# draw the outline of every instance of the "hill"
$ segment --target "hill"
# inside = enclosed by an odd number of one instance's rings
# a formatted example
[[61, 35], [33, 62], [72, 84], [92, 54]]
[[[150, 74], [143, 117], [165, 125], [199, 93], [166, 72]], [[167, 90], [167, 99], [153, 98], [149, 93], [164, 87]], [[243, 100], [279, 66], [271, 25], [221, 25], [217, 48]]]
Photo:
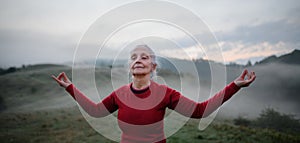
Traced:
[[274, 55], [271, 56], [266, 58], [261, 61], [256, 63], [256, 64], [260, 64], [277, 63], [294, 64], [295, 64], [299, 65], [300, 63], [300, 50], [297, 50], [297, 49], [293, 51], [292, 52], [278, 57]]
[[[47, 102], [58, 97], [63, 97], [63, 93], [51, 79], [51, 75], [53, 74], [57, 75], [60, 72], [64, 71], [69, 74], [71, 74], [71, 68], [63, 65], [42, 64], [40, 65], [33, 65], [21, 68], [19, 68], [14, 72], [9, 73], [0, 76], [0, 82], [6, 84], [0, 84], [0, 91], [1, 89], [0, 97], [2, 100], [1, 106], [6, 110], [12, 110], [17, 111], [23, 109], [34, 109], [32, 110], [54, 107], [56, 107], [47, 103]], [[64, 105], [62, 102], [66, 100], [65, 99], [55, 104], [60, 108], [59, 104]]]

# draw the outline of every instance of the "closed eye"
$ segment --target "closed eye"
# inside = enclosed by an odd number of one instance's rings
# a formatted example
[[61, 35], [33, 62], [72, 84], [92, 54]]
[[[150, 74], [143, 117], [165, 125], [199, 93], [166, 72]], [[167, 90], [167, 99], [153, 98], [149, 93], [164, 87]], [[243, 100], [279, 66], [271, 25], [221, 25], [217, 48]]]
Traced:
[[131, 60], [134, 60], [138, 57], [134, 55], [135, 56], [131, 56]]
[[150, 57], [147, 56], [143, 56], [142, 59], [148, 59]]

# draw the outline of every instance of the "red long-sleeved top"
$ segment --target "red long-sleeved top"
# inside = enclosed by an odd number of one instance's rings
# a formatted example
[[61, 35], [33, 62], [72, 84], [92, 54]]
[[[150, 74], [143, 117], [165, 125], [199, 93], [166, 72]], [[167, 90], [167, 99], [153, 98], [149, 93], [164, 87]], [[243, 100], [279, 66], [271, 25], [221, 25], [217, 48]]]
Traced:
[[95, 103], [82, 93], [72, 84], [65, 89], [71, 94], [71, 95], [90, 116], [97, 117], [103, 117], [118, 110], [118, 122], [119, 126], [122, 131], [121, 141], [122, 143], [143, 142], [156, 142], [165, 143], [166, 141], [163, 128], [163, 120], [166, 108], [172, 109], [185, 116], [193, 118], [199, 118], [206, 117], [214, 111], [237, 92], [241, 88], [234, 84], [233, 82], [226, 86], [225, 88], [209, 99], [200, 103], [195, 102], [185, 97], [175, 90], [170, 88], [165, 85], [161, 85], [153, 81], [152, 80], [149, 89], [142, 93], [138, 94], [134, 93], [131, 89], [132, 83], [121, 87], [113, 92], [99, 103]]

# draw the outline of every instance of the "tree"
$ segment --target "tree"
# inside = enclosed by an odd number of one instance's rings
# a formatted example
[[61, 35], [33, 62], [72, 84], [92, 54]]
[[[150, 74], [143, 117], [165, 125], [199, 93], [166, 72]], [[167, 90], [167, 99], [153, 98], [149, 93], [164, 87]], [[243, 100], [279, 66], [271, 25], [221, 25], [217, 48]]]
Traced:
[[249, 59], [246, 65], [247, 67], [252, 66], [252, 64], [250, 60]]

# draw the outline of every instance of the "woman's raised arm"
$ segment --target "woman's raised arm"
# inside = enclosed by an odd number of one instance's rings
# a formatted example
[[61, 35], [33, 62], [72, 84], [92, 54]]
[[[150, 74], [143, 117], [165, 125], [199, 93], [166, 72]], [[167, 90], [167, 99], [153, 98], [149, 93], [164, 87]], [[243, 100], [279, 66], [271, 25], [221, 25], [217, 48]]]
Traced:
[[61, 86], [65, 88], [65, 89], [77, 102], [90, 116], [97, 117], [103, 117], [108, 115], [118, 109], [114, 101], [114, 97], [113, 94], [112, 94], [107, 97], [102, 101], [98, 103], [96, 103], [90, 99], [85, 95], [80, 90], [75, 87], [64, 72], [61, 72], [57, 77], [53, 75], [52, 76], [53, 79]]

